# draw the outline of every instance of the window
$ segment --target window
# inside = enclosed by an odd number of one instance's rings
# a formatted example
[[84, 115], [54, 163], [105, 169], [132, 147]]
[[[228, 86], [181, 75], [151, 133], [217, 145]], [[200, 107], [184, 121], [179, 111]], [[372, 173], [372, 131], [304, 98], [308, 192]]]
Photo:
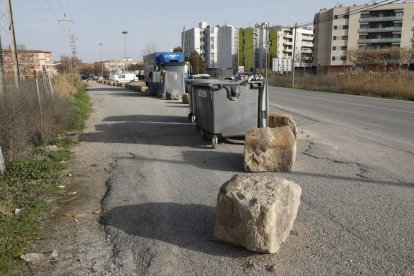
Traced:
[[341, 50], [347, 50], [347, 46], [341, 46]]
[[336, 46], [334, 46], [333, 45], [332, 50], [336, 50]]
[[345, 19], [349, 19], [349, 15], [344, 15], [343, 18]]
[[349, 25], [343, 25], [343, 27], [342, 27], [344, 30], [348, 30], [349, 29]]
[[333, 40], [336, 40], [338, 38], [335, 36], [333, 36]]
[[336, 30], [338, 29], [338, 26], [334, 25], [336, 26], [333, 26], [333, 29]]
[[346, 61], [346, 56], [341, 56], [341, 61]]
[[337, 58], [333, 56], [332, 59], [332, 61], [335, 61], [336, 59]]
[[348, 36], [342, 36], [342, 40], [348, 40]]

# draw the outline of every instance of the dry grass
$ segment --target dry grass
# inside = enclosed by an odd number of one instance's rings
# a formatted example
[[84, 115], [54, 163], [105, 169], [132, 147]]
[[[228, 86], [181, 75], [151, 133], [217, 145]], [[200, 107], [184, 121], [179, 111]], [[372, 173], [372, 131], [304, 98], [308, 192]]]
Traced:
[[[393, 72], [374, 72], [352, 73], [341, 75], [314, 75], [308, 74], [300, 75], [295, 77], [295, 88], [310, 90], [324, 91], [360, 95], [366, 95], [378, 97], [382, 97], [409, 100], [414, 100], [414, 74], [411, 72], [395, 71]], [[274, 86], [291, 87], [291, 76], [279, 76], [275, 75], [270, 77], [269, 84]]]
[[56, 93], [61, 96], [67, 98], [71, 96], [81, 87], [82, 83], [79, 77], [79, 74], [69, 73], [65, 73], [54, 77], [53, 80], [53, 87]]
[[[38, 86], [34, 79], [27, 79], [21, 87], [20, 91], [15, 89], [13, 83], [7, 84], [4, 92], [0, 93], [0, 142], [6, 163], [24, 157], [27, 152], [31, 147], [45, 143], [52, 138], [56, 130], [68, 123], [74, 115], [70, 105], [68, 97], [78, 90], [77, 85], [80, 85], [79, 76], [76, 78], [71, 75], [64, 75], [58, 77], [53, 80], [53, 85], [55, 92], [53, 96], [49, 89], [47, 81], [43, 83], [42, 78], [38, 79]], [[37, 92], [36, 86], [39, 87], [39, 95]]]

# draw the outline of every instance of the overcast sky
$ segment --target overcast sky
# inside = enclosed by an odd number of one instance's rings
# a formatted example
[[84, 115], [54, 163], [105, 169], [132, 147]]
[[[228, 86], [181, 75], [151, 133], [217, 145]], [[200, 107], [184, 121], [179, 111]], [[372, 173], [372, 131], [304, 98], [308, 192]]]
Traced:
[[[86, 62], [100, 61], [100, 47], [98, 43], [102, 43], [102, 59], [119, 59], [124, 57], [124, 36], [121, 31], [129, 32], [126, 36], [127, 56], [141, 60], [143, 51], [148, 43], [154, 42], [159, 50], [166, 50], [180, 45], [180, 34], [184, 27], [188, 29], [195, 27], [202, 21], [206, 21], [212, 25], [221, 25], [225, 23], [238, 27], [246, 27], [263, 22], [269, 22], [273, 25], [292, 25], [296, 22], [305, 23], [313, 21], [314, 14], [322, 8], [331, 8], [338, 3], [345, 5], [362, 4], [372, 3], [372, 0], [344, 0], [340, 1], [318, 0], [296, 0], [286, 1], [270, 0], [250, 1], [208, 0], [204, 1], [186, 0], [161, 0], [156, 1], [140, 0], [12, 0], [16, 38], [18, 44], [23, 44], [29, 49], [52, 51], [54, 60], [59, 60], [61, 55], [68, 55], [67, 41], [63, 28], [63, 23], [58, 21], [65, 19], [74, 21], [70, 24], [72, 33], [76, 36], [77, 56]], [[2, 46], [7, 48], [9, 44], [9, 35], [7, 31], [7, 20], [2, 16], [0, 23], [3, 28], [1, 32]], [[6, 9], [6, 0], [0, 0], [0, 9], [3, 13]]]

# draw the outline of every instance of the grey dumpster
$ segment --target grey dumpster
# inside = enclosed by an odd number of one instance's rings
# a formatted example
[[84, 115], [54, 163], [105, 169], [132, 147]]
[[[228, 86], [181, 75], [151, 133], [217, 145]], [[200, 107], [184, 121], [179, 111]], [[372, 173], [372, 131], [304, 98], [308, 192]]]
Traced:
[[265, 85], [265, 81], [250, 81], [242, 83], [238, 82], [213, 80], [199, 81], [191, 83], [192, 89], [191, 101], [193, 101], [192, 106], [196, 115], [196, 123], [201, 132], [202, 137], [207, 140], [211, 139], [211, 143], [214, 149], [220, 138], [233, 137], [240, 137], [245, 135], [245, 132], [248, 128], [267, 127], [267, 98]]
[[196, 122], [197, 110], [196, 94], [197, 92], [197, 83], [199, 82], [204, 83], [207, 81], [204, 79], [193, 79], [187, 81], [189, 97], [189, 111], [188, 118], [192, 121], [190, 122], [194, 123]]

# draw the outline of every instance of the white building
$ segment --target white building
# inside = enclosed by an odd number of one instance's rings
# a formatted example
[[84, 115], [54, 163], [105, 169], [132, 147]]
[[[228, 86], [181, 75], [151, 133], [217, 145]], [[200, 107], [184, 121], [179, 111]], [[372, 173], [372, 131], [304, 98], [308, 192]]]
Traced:
[[[277, 32], [276, 38], [277, 48], [276, 54], [272, 63], [274, 64], [273, 71], [285, 71], [286, 69], [290, 69], [286, 71], [291, 71], [291, 68], [287, 68], [285, 64], [292, 64], [294, 56], [295, 64], [295, 68], [306, 68], [312, 66], [313, 54], [313, 29], [311, 28], [302, 27], [296, 28], [292, 26], [276, 26], [271, 29]], [[276, 65], [280, 65], [284, 63], [283, 70]]]
[[205, 63], [206, 68], [236, 68], [238, 64], [237, 62], [238, 44], [238, 29], [231, 25], [213, 26], [208, 25], [207, 22], [200, 22], [198, 27], [186, 30], [182, 34], [183, 46], [183, 50], [186, 57], [189, 57], [193, 51], [198, 52], [203, 59]]
[[186, 57], [190, 56], [191, 52], [195, 51], [198, 52], [205, 62], [206, 57], [205, 56], [206, 51], [205, 47], [206, 37], [205, 39], [205, 34], [207, 26], [207, 22], [200, 22], [198, 27], [187, 30], [186, 29], [182, 35], [182, 39], [183, 51]]

